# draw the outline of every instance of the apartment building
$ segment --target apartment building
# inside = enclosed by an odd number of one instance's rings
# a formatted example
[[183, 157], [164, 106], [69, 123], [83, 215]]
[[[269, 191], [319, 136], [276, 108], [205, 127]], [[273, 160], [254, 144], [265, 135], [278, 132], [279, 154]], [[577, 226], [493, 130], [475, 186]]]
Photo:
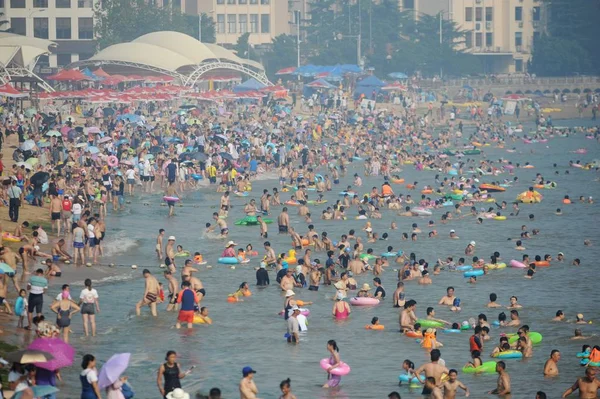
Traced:
[[269, 45], [276, 36], [283, 34], [289, 34], [291, 30], [288, 0], [183, 0], [187, 3], [191, 1], [197, 4], [185, 4], [185, 13], [192, 13], [194, 7], [198, 12], [205, 13], [214, 19], [216, 26], [216, 32], [217, 44], [226, 46], [235, 44], [240, 36], [250, 32], [249, 41], [251, 45], [259, 47]]
[[418, 19], [420, 14], [435, 15], [443, 11], [445, 17], [447, 17], [447, 14], [451, 5], [451, 0], [399, 0], [399, 7], [401, 11], [409, 11], [413, 10], [415, 13], [415, 19]]
[[4, 13], [4, 19], [10, 23], [3, 27], [9, 27], [13, 33], [31, 37], [46, 39], [56, 42], [58, 46], [54, 49], [53, 53], [47, 56], [40, 56], [35, 69], [50, 67], [54, 68], [64, 66], [76, 61], [89, 58], [94, 54], [95, 50], [93, 19], [93, 0], [0, 0], [0, 12]]
[[452, 7], [451, 12], [452, 18], [463, 30], [468, 31], [465, 42], [462, 46], [465, 50], [481, 58], [483, 63], [485, 72], [498, 74], [513, 73], [524, 73], [531, 58], [534, 40], [540, 36], [544, 29], [545, 11], [541, 0], [452, 0]]

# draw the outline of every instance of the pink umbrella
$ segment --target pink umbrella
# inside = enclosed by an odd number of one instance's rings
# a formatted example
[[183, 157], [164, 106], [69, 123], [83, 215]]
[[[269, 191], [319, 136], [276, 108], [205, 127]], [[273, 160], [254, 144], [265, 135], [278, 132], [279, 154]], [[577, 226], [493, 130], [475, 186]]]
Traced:
[[64, 368], [72, 365], [74, 360], [75, 350], [72, 346], [57, 338], [38, 338], [29, 345], [28, 349], [40, 350], [52, 354], [55, 359], [45, 362], [39, 363], [35, 363], [36, 366], [52, 371]]
[[67, 125], [63, 125], [60, 130], [62, 134], [67, 134], [72, 128]]

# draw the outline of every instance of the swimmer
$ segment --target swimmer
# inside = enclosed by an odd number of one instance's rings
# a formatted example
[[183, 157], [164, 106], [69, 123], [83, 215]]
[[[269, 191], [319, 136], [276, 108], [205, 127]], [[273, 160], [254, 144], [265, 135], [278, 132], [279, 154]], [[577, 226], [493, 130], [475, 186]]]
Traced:
[[550, 354], [549, 358], [546, 362], [544, 366], [543, 371], [544, 376], [556, 376], [560, 373], [559, 372], [557, 364], [560, 359], [561, 355], [559, 350], [553, 349]]
[[441, 319], [435, 318], [435, 311], [433, 307], [429, 307], [426, 309], [427, 317], [426, 315], [427, 320], [431, 320], [433, 321], [442, 323], [446, 325], [450, 325], [453, 324], [449, 322]]
[[195, 317], [199, 319], [204, 321], [205, 324], [212, 324], [212, 319], [207, 315], [209, 315], [209, 311], [207, 307], [202, 307], [201, 306], [199, 314], [198, 312]]
[[584, 318], [583, 314], [580, 313], [576, 315], [576, 324], [588, 324], [588, 323]]
[[594, 336], [583, 336], [582, 331], [581, 329], [575, 329], [574, 332], [574, 336], [569, 339], [574, 340], [584, 340], [592, 338]]
[[515, 296], [511, 296], [510, 299], [510, 305], [506, 307], [508, 308], [506, 309], [521, 309], [523, 306], [518, 303], [518, 298]]
[[557, 310], [555, 317], [550, 321], [561, 321], [565, 320], [565, 316], [563, 311], [561, 310]]
[[489, 308], [498, 308], [503, 306], [501, 305], [496, 302], [497, 300], [497, 296], [495, 293], [491, 293], [489, 296], [489, 301], [487, 305], [485, 305]]
[[444, 382], [442, 386], [444, 395], [443, 398], [446, 399], [455, 399], [459, 388], [465, 391], [465, 396], [469, 397], [470, 393], [469, 388], [457, 379], [458, 372], [454, 369], [450, 369], [448, 373], [448, 381]]
[[500, 361], [496, 363], [496, 371], [499, 376], [497, 381], [497, 385], [496, 389], [488, 392], [488, 394], [493, 394], [501, 396], [503, 395], [507, 395], [511, 393], [511, 382], [510, 377], [506, 371], [506, 365], [504, 361]]
[[579, 398], [584, 399], [592, 399], [597, 398], [597, 392], [600, 388], [600, 381], [596, 377], [596, 369], [591, 367], [587, 367], [585, 371], [585, 376], [578, 378], [576, 382], [568, 389], [562, 394], [561, 398], [566, 398], [574, 392], [579, 390]]
[[441, 305], [449, 306], [450, 307], [452, 311], [459, 311], [461, 310], [460, 306], [455, 304], [457, 299], [454, 294], [454, 287], [448, 287], [447, 290], [447, 294], [441, 298], [438, 304]]

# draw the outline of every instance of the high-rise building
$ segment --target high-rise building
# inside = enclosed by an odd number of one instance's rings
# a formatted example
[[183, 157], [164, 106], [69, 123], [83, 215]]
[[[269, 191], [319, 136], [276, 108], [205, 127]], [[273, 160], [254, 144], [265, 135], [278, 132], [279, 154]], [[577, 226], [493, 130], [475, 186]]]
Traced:
[[[289, 34], [291, 29], [288, 0], [183, 0], [197, 2], [197, 12], [205, 13], [214, 19], [215, 23], [217, 44], [228, 46], [235, 44], [240, 36], [250, 32], [249, 43], [255, 46], [269, 45], [275, 37], [282, 34]], [[186, 3], [185, 12], [190, 13], [189, 7]]]
[[527, 71], [527, 66], [532, 54], [533, 43], [542, 33], [544, 26], [544, 15], [545, 10], [540, 0], [452, 0], [451, 17], [458, 25], [460, 29], [467, 31], [465, 43], [460, 46], [466, 51], [482, 59], [485, 73], [522, 73]]
[[4, 13], [3, 19], [9, 22], [2, 28], [10, 28], [12, 33], [50, 40], [58, 44], [52, 54], [39, 57], [36, 68], [53, 67], [59, 67], [67, 65], [72, 62], [89, 58], [94, 54], [96, 44], [94, 38], [94, 13], [93, 8], [94, 0], [0, 0], [0, 12]]

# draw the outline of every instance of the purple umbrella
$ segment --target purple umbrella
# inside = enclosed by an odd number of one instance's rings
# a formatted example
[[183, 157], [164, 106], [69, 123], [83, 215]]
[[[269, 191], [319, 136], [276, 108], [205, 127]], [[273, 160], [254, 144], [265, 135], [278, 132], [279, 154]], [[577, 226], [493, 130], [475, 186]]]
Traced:
[[100, 371], [98, 384], [100, 388], [105, 388], [111, 385], [117, 381], [126, 369], [127, 369], [131, 353], [121, 353], [114, 355], [109, 359], [105, 362]]
[[55, 371], [72, 365], [74, 360], [75, 350], [72, 346], [57, 338], [38, 338], [29, 345], [28, 349], [33, 349], [43, 351], [53, 355], [54, 359], [46, 362], [34, 363], [37, 366], [51, 371]]

